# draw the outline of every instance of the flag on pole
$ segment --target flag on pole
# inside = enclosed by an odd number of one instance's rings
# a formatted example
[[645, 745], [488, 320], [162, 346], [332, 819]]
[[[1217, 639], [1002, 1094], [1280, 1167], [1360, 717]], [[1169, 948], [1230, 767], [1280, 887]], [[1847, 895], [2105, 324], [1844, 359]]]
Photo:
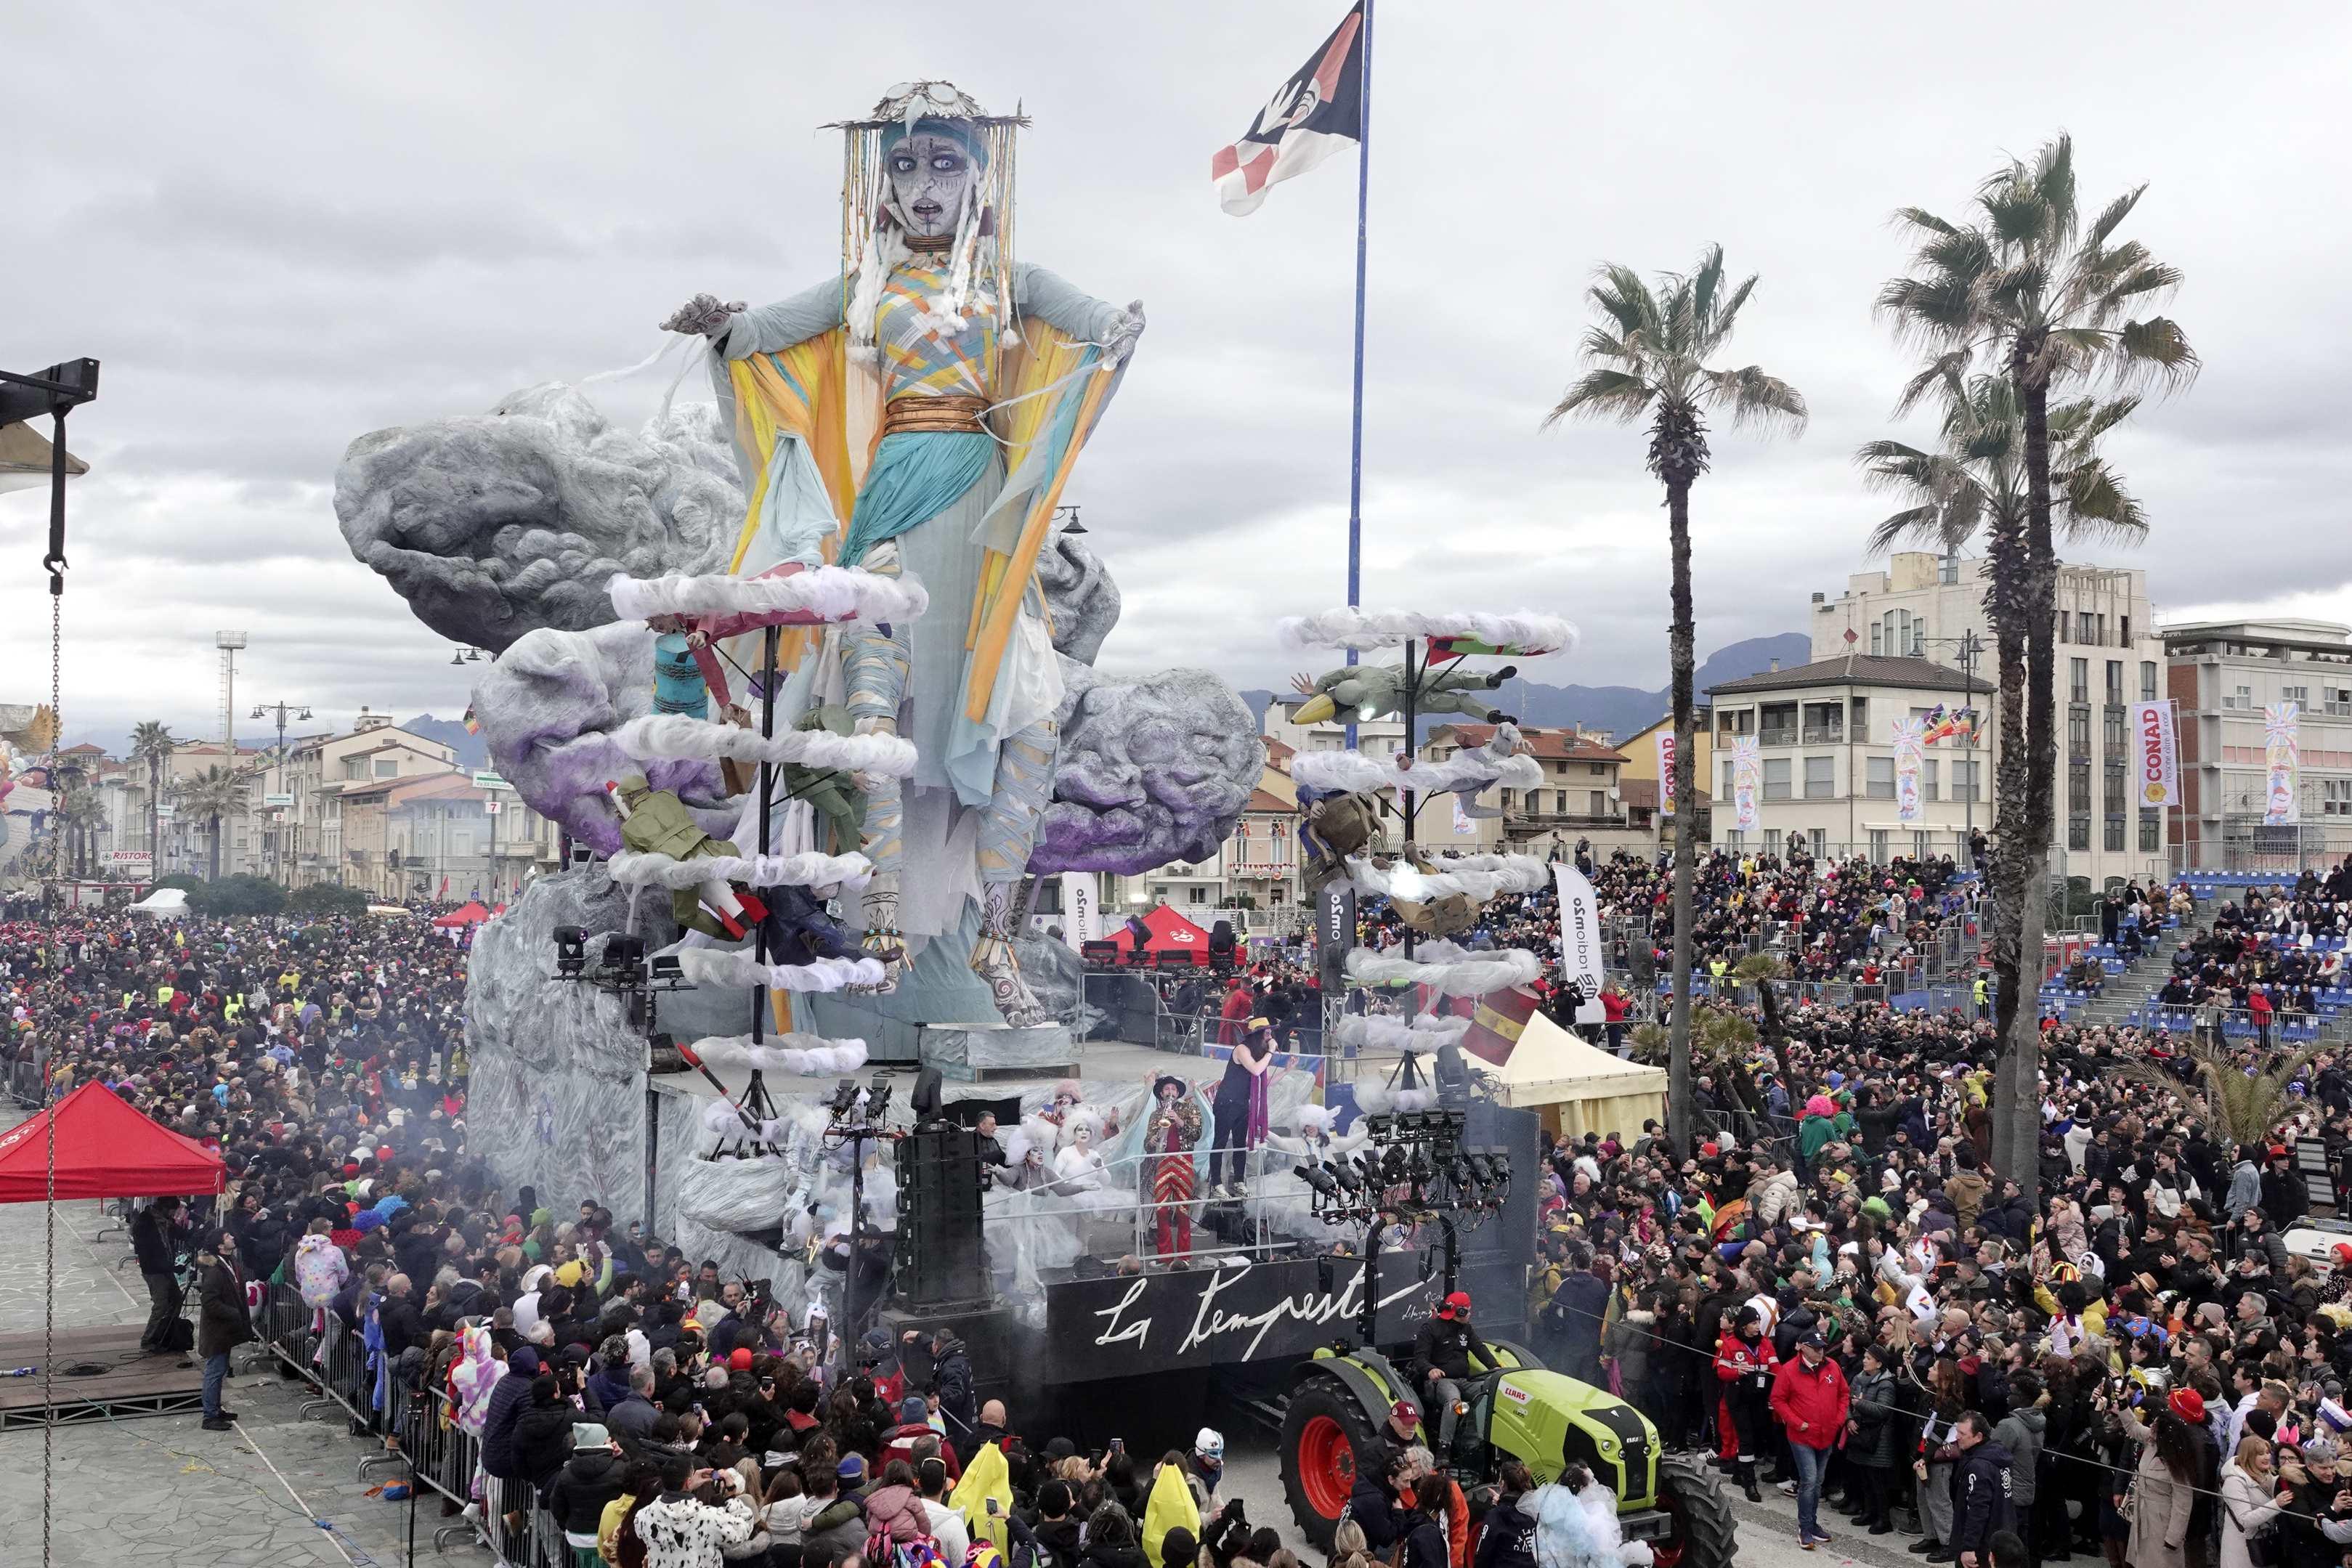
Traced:
[[1241, 216], [1257, 209], [1268, 185], [1306, 172], [1345, 144], [1360, 141], [1362, 122], [1363, 5], [1359, 0], [1314, 57], [1274, 92], [1242, 139], [1213, 154], [1212, 171], [1223, 211]]

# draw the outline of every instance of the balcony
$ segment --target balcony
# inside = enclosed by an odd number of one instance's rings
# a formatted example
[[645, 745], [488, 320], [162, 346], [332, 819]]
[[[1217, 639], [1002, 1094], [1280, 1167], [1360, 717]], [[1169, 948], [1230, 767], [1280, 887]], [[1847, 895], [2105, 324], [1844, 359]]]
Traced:
[[1843, 745], [1844, 741], [1843, 727], [1824, 727], [1808, 726], [1802, 729], [1802, 743], [1809, 746], [1821, 745]]
[[1769, 747], [1792, 746], [1799, 743], [1799, 731], [1794, 727], [1763, 727], [1758, 733], [1759, 746]]

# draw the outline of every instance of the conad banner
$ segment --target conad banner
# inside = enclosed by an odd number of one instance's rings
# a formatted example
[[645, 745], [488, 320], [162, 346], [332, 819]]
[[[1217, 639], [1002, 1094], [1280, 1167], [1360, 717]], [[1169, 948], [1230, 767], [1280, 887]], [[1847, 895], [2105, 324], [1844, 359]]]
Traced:
[[2161, 809], [2175, 805], [2180, 794], [2175, 706], [2170, 699], [2137, 702], [2132, 706], [2132, 727], [2137, 805], [2144, 809]]
[[1758, 737], [1749, 736], [1735, 737], [1732, 749], [1733, 770], [1732, 786], [1735, 828], [1741, 832], [1755, 831], [1759, 822], [1758, 802], [1760, 792], [1760, 766]]
[[2290, 825], [2300, 821], [2299, 704], [2291, 700], [2267, 706], [2265, 712], [2265, 755], [2268, 773], [2264, 813], [2264, 825]]
[[1896, 815], [1897, 821], [1907, 824], [1918, 821], [1922, 815], [1921, 771], [1926, 742], [1926, 721], [1914, 716], [1896, 719], [1892, 726]]
[[1084, 872], [1060, 873], [1060, 880], [1065, 940], [1073, 947], [1101, 937], [1101, 918], [1095, 873]]
[[1675, 807], [1675, 770], [1676, 737], [1673, 729], [1663, 729], [1655, 736], [1656, 756], [1659, 779], [1658, 797], [1662, 815], [1673, 816]]
[[1565, 978], [1575, 983], [1586, 999], [1577, 1015], [1577, 1022], [1598, 1022], [1605, 1020], [1605, 1010], [1598, 999], [1602, 982], [1605, 951], [1595, 892], [1590, 881], [1571, 862], [1554, 862], [1560, 921], [1560, 957]]

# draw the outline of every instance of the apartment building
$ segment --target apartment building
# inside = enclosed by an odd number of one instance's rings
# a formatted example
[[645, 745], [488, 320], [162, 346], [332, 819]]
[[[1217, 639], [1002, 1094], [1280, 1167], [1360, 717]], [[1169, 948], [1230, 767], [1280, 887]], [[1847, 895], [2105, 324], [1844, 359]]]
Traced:
[[[2188, 623], [2162, 628], [2166, 669], [2164, 694], [2175, 701], [2183, 786], [2179, 809], [2172, 813], [2168, 842], [2179, 866], [2193, 870], [2288, 872], [2336, 862], [2352, 851], [2352, 627], [2327, 622], [2274, 619]], [[2266, 716], [2275, 705], [2295, 703], [2300, 767], [2294, 822], [2267, 823]]]

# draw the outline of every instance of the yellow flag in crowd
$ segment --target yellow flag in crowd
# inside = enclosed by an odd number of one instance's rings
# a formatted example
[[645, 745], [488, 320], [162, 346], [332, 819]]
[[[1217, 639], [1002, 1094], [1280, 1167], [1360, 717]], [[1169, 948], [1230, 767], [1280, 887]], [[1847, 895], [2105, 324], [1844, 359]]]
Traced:
[[[1013, 1506], [1008, 1467], [997, 1443], [992, 1440], [967, 1462], [960, 1480], [949, 1496], [948, 1505], [964, 1517], [971, 1542], [988, 1541], [1001, 1552], [1006, 1550], [1005, 1517]], [[991, 1499], [999, 1505], [993, 1513], [986, 1506]]]
[[1201, 1530], [1201, 1518], [1179, 1465], [1166, 1464], [1160, 1466], [1148, 1499], [1143, 1524], [1143, 1544], [1147, 1563], [1160, 1563], [1162, 1541], [1171, 1529], [1185, 1528], [1198, 1540]]

